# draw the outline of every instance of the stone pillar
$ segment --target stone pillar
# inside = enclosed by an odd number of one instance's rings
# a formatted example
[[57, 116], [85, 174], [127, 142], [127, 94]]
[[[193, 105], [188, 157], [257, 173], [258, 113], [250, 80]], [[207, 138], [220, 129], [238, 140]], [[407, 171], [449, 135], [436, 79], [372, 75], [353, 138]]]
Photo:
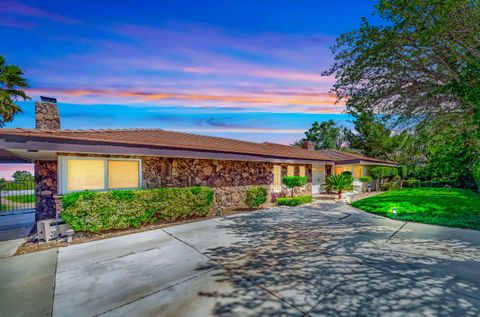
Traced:
[[38, 160], [34, 162], [35, 172], [35, 191], [36, 201], [35, 205], [36, 209], [35, 221], [54, 218], [57, 216], [57, 203], [58, 199], [56, 199], [57, 193], [57, 161], [40, 161]]
[[313, 151], [315, 151], [315, 146], [314, 142], [310, 141], [304, 141], [302, 148]]
[[328, 177], [332, 175], [332, 165], [325, 165], [325, 177]]
[[36, 124], [36, 129], [41, 129], [60, 130], [60, 118], [56, 102], [48, 102], [44, 101], [38, 102], [38, 100], [35, 104]]

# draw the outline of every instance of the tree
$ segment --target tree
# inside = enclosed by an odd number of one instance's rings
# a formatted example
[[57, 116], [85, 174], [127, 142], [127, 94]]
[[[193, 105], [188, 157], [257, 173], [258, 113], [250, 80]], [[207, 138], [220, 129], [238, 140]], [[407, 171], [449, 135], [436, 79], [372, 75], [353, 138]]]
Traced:
[[336, 191], [338, 195], [338, 198], [341, 199], [341, 196], [343, 191], [352, 190], [353, 188], [353, 178], [351, 175], [345, 174], [337, 174], [339, 175], [334, 175], [330, 176], [326, 179], [326, 183], [322, 185], [323, 188], [328, 191]]
[[301, 140], [294, 143], [293, 145], [298, 146], [302, 146], [304, 141], [310, 141], [314, 142], [316, 150], [329, 149], [338, 149], [342, 147], [345, 140], [345, 128], [336, 125], [334, 120], [324, 121], [319, 124], [316, 120], [311, 127], [305, 133], [305, 137]]
[[286, 187], [287, 186], [290, 189], [291, 193], [291, 197], [294, 197], [294, 188], [296, 187], [300, 187], [305, 186], [308, 180], [306, 176], [284, 176], [282, 180], [282, 181]]
[[480, 35], [480, 4], [478, 0], [379, 0], [374, 13], [379, 15], [382, 20], [382, 25], [373, 25], [363, 18], [359, 29], [340, 36], [332, 49], [335, 56], [335, 62], [325, 75], [335, 75], [337, 80], [334, 86], [338, 99], [345, 99], [348, 111], [352, 113], [363, 112], [381, 113], [397, 124], [417, 123], [426, 120], [430, 120], [446, 113], [460, 113], [476, 117], [478, 125], [480, 109]]
[[34, 178], [32, 174], [30, 172], [26, 171], [15, 171], [13, 175], [12, 176], [15, 181], [30, 181], [34, 180]]
[[23, 72], [18, 66], [6, 64], [4, 57], [0, 55], [0, 127], [2, 127], [8, 122], [12, 121], [15, 115], [21, 111], [20, 107], [16, 103], [19, 99], [26, 100], [30, 99], [23, 90], [17, 88], [28, 88], [28, 84]]

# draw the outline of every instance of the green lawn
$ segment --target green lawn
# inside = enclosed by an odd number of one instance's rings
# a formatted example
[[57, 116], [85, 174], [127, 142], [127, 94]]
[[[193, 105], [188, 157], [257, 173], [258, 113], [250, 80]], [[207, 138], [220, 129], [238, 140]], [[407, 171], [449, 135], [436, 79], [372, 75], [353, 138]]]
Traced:
[[26, 203], [30, 203], [35, 202], [35, 195], [31, 194], [33, 195], [14, 196], [7, 196], [3, 198], [5, 199], [13, 202]]
[[360, 200], [352, 203], [353, 206], [362, 210], [391, 218], [393, 218], [392, 209], [397, 208], [397, 219], [408, 221], [447, 226], [473, 229], [480, 230], [480, 194], [474, 192], [470, 190], [462, 189], [434, 188], [411, 188], [390, 191], [382, 194]]

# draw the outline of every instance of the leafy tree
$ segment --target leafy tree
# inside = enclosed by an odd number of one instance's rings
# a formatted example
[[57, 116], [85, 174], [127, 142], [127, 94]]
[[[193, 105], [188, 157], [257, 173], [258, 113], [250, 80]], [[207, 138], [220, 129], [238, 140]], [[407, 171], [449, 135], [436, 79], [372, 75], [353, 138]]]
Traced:
[[13, 175], [12, 176], [15, 181], [29, 181], [34, 180], [34, 178], [32, 174], [30, 172], [26, 171], [15, 171]]
[[353, 189], [353, 177], [346, 174], [337, 174], [339, 175], [334, 175], [330, 176], [326, 179], [326, 183], [322, 185], [323, 188], [328, 191], [336, 191], [338, 195], [338, 198], [341, 199], [342, 192]]
[[339, 99], [346, 99], [347, 108], [351, 113], [366, 112], [381, 113], [396, 123], [415, 123], [447, 113], [461, 113], [479, 117], [480, 107], [480, 25], [480, 2], [476, 0], [379, 0], [374, 13], [383, 20], [382, 25], [373, 25], [364, 17], [359, 29], [342, 35], [338, 38], [333, 50], [336, 60], [331, 69], [325, 72], [326, 75], [335, 75], [337, 80], [334, 89]]
[[364, 194], [366, 190], [366, 186], [373, 181], [372, 177], [368, 176], [361, 176], [363, 177], [359, 177], [359, 180], [362, 184], [362, 191]]
[[312, 125], [305, 133], [305, 137], [301, 140], [294, 143], [293, 145], [298, 146], [302, 146], [304, 141], [310, 141], [314, 142], [316, 150], [329, 149], [337, 149], [341, 148], [345, 140], [345, 133], [346, 129], [340, 126], [337, 126], [333, 119], [328, 121], [323, 121], [319, 124], [316, 120]]
[[282, 182], [290, 189], [291, 193], [291, 197], [295, 196], [294, 195], [294, 188], [297, 187], [301, 187], [306, 185], [307, 181], [308, 180], [306, 176], [285, 176], [282, 178]]
[[12, 121], [15, 115], [21, 111], [20, 107], [15, 102], [19, 99], [26, 100], [30, 99], [21, 88], [28, 88], [28, 84], [23, 72], [18, 66], [6, 64], [4, 57], [0, 55], [0, 127], [4, 126], [6, 122]]

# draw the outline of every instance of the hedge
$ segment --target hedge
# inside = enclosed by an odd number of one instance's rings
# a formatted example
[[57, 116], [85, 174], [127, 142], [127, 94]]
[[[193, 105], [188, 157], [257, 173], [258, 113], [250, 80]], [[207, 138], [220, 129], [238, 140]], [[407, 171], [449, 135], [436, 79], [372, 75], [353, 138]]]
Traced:
[[247, 205], [252, 209], [260, 207], [263, 204], [267, 201], [268, 193], [266, 186], [255, 186], [253, 187], [247, 188], [246, 192], [247, 200]]
[[373, 179], [393, 178], [394, 177], [398, 175], [398, 169], [394, 167], [374, 167], [376, 168], [372, 168], [371, 171]]
[[185, 188], [165, 188], [138, 190], [121, 190], [106, 192], [99, 192], [87, 191], [70, 193], [63, 196], [62, 201], [63, 210], [60, 216], [76, 231], [98, 232], [113, 229], [124, 229], [130, 227], [139, 227], [145, 224], [154, 222], [160, 219], [172, 220], [194, 216], [205, 216], [212, 210], [214, 194], [213, 189], [206, 187], [189, 187]]
[[409, 179], [411, 180], [404, 180], [402, 183], [402, 187], [407, 188], [413, 188], [420, 187], [421, 185], [421, 181], [419, 180], [413, 179]]
[[278, 205], [291, 206], [295, 206], [312, 202], [314, 198], [310, 195], [306, 195], [308, 196], [285, 197], [277, 198], [276, 202], [277, 202]]
[[421, 186], [424, 187], [461, 187], [459, 183], [455, 181], [443, 180], [428, 180], [430, 181], [425, 181], [421, 182]]
[[381, 190], [383, 191], [387, 191], [397, 189], [400, 187], [398, 182], [386, 182], [381, 186]]
[[300, 187], [305, 186], [308, 180], [309, 179], [305, 176], [284, 176], [282, 179], [283, 184], [289, 188]]

